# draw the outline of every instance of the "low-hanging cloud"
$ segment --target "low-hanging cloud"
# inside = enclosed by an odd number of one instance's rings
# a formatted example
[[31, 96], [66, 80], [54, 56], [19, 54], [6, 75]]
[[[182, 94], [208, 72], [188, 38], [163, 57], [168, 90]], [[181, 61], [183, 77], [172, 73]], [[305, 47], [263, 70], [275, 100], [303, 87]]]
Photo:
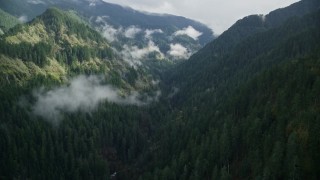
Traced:
[[162, 34], [164, 32], [160, 29], [146, 29], [145, 32], [145, 38], [148, 39], [152, 39], [152, 35], [156, 33], [158, 33]]
[[86, 0], [89, 4], [89, 6], [96, 6], [97, 3], [101, 1], [99, 0]]
[[185, 35], [189, 36], [190, 37], [195, 40], [198, 40], [198, 37], [202, 35], [202, 32], [200, 32], [195, 29], [191, 26], [187, 26], [189, 27], [184, 28], [181, 30], [176, 31], [174, 34], [174, 36]]
[[40, 0], [28, 0], [27, 3], [36, 5], [40, 4], [44, 4], [46, 3]]
[[95, 22], [100, 24], [100, 28], [98, 28], [98, 29], [105, 38], [110, 42], [116, 41], [119, 39], [116, 37], [120, 36], [124, 36], [124, 37], [132, 39], [135, 38], [138, 33], [142, 32], [142, 29], [138, 27], [134, 26], [130, 26], [127, 28], [120, 27], [116, 28], [108, 23], [107, 20], [110, 17], [106, 16], [97, 16]]
[[149, 54], [153, 52], [157, 52], [160, 56], [160, 58], [163, 58], [164, 56], [162, 52], [161, 52], [159, 48], [153, 41], [149, 40], [148, 44], [146, 47], [140, 48], [136, 46], [131, 46], [125, 45], [123, 46], [123, 50], [120, 52], [125, 61], [131, 65], [132, 66], [139, 65], [141, 64], [141, 60], [147, 56]]
[[122, 46], [122, 50], [116, 49], [113, 50], [118, 53], [128, 64], [135, 67], [137, 65], [141, 65], [141, 60], [151, 53], [156, 52], [157, 54], [157, 58], [161, 59], [164, 58], [164, 54], [160, 51], [160, 48], [156, 45], [152, 39], [152, 34], [157, 33], [162, 33], [164, 32], [160, 29], [149, 29], [143, 30], [140, 28], [136, 26], [131, 26], [127, 28], [120, 27], [116, 29], [116, 28], [111, 25], [108, 24], [107, 21], [109, 17], [107, 16], [98, 16], [95, 18], [95, 22], [100, 24], [100, 28], [99, 29], [101, 33], [109, 42], [118, 41], [118, 37], [124, 37], [132, 39], [136, 37], [136, 35], [143, 32], [147, 43], [144, 47], [140, 48], [140, 47], [134, 45], [134, 46], [126, 44]]
[[119, 31], [112, 26], [107, 24], [105, 24], [102, 28], [102, 33], [103, 37], [105, 37], [108, 41], [112, 42], [116, 40], [117, 38], [118, 32]]
[[125, 28], [124, 35], [125, 37], [129, 38], [133, 39], [131, 38], [135, 38], [136, 35], [142, 31], [141, 29], [135, 26], [132, 26], [128, 27], [126, 30]]
[[264, 15], [259, 15], [263, 23], [264, 22], [266, 21], [266, 16]]
[[28, 17], [25, 15], [23, 15], [19, 17], [18, 20], [22, 23], [24, 23], [28, 21]]
[[109, 42], [113, 42], [113, 41], [117, 40], [117, 38], [118, 34], [122, 32], [122, 30], [121, 28], [119, 29], [114, 28], [111, 24], [110, 26], [105, 19], [107, 19], [110, 17], [106, 16], [97, 16], [95, 21], [96, 23], [100, 23], [101, 25], [99, 29], [99, 30], [104, 38], [106, 38]]
[[176, 44], [170, 44], [170, 51], [169, 49], [168, 54], [174, 57], [174, 58], [183, 59], [187, 59], [189, 58], [191, 54], [186, 47], [182, 46], [182, 45], [178, 43]]
[[62, 118], [62, 113], [65, 112], [70, 113], [79, 111], [88, 112], [94, 110], [102, 101], [107, 101], [122, 105], [135, 105], [139, 106], [146, 105], [149, 103], [158, 99], [158, 94], [156, 93], [155, 97], [151, 97], [147, 96], [146, 100], [140, 100], [142, 95], [135, 91], [125, 96], [120, 96], [120, 90], [114, 87], [109, 85], [105, 85], [101, 84], [103, 82], [103, 78], [98, 76], [86, 76], [80, 75], [70, 81], [69, 85], [60, 87], [47, 91], [46, 92], [43, 88], [34, 92], [33, 95], [36, 99], [36, 101], [32, 108], [34, 114], [39, 116], [51, 122], [56, 123]]

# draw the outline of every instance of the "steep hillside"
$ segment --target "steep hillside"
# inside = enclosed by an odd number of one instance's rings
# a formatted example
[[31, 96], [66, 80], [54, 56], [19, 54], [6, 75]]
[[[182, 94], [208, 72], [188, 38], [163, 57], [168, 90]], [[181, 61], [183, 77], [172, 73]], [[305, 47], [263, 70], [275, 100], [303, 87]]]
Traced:
[[[114, 54], [106, 40], [97, 32], [91, 29], [78, 18], [71, 12], [64, 12], [53, 8], [48, 10], [43, 14], [25, 25], [21, 25], [16, 27], [7, 33], [2, 37], [0, 52], [4, 55], [1, 64], [3, 75], [0, 81], [9, 83], [11, 80], [20, 82], [38, 75], [44, 76], [58, 82], [62, 82], [69, 77], [81, 74], [105, 74], [108, 80], [124, 87], [134, 86], [134, 78], [130, 85], [124, 75], [130, 72], [131, 67], [123, 60]], [[143, 77], [141, 80], [146, 81]], [[19, 59], [18, 61], [13, 59]]]
[[[183, 89], [188, 89], [198, 83], [207, 82], [205, 81], [198, 81], [202, 77], [206, 77], [206, 80], [214, 82], [212, 75], [219, 78], [217, 74], [220, 74], [224, 76], [228, 74], [223, 71], [230, 69], [228, 68], [224, 69], [220, 66], [233, 66], [235, 61], [247, 58], [252, 58], [264, 53], [270, 52], [272, 48], [276, 48], [276, 45], [281, 42], [286, 40], [296, 33], [292, 31], [296, 28], [302, 31], [313, 24], [303, 24], [304, 22], [297, 21], [297, 18], [319, 9], [320, 5], [320, 1], [309, 0], [305, 0], [294, 4], [286, 8], [276, 10], [271, 12], [263, 18], [259, 15], [252, 15], [244, 18], [238, 21], [220, 36], [215, 40], [208, 44], [198, 52], [195, 54], [186, 62], [173, 69], [171, 75], [165, 77], [166, 79], [176, 86], [180, 86]], [[276, 18], [268, 18], [276, 15], [274, 14], [279, 14], [278, 21], [275, 21]], [[260, 42], [253, 40], [248, 40], [256, 37], [259, 38]], [[258, 52], [251, 53], [249, 48], [253, 48]], [[262, 33], [268, 31], [270, 32], [262, 36], [258, 36]], [[280, 19], [282, 19], [282, 26], [279, 28]], [[286, 21], [290, 20], [287, 25], [283, 25]], [[244, 57], [248, 54], [251, 54], [251, 57]], [[235, 68], [236, 72], [242, 68]], [[236, 52], [239, 57], [232, 54]], [[269, 35], [275, 33], [278, 35]], [[245, 53], [241, 51], [243, 50], [247, 51]], [[228, 59], [233, 59], [233, 61], [229, 61]], [[240, 65], [245, 66], [245, 63]]]
[[191, 62], [184, 63], [187, 64], [193, 64], [194, 69], [189, 71], [186, 66], [181, 66], [181, 70], [191, 75], [195, 73], [191, 72], [199, 70], [197, 67], [203, 65], [201, 64], [211, 62], [207, 59], [214, 59], [222, 57], [233, 51], [234, 46], [235, 47], [245, 39], [249, 36], [272, 29], [277, 27], [289, 19], [295, 17], [300, 17], [305, 15], [316, 10], [320, 8], [320, 2], [316, 0], [303, 0], [289, 6], [285, 8], [275, 10], [266, 15], [251, 15], [239, 20], [232, 26], [222, 34], [216, 39], [208, 44], [192, 57], [190, 59]]
[[216, 53], [216, 49], [222, 48], [215, 41], [205, 48], [195, 55], [182, 66], [172, 70], [172, 74], [168, 76], [170, 104], [172, 113], [168, 114], [156, 141], [150, 151], [150, 155], [153, 160], [149, 165], [152, 173], [146, 173], [143, 177], [147, 179], [158, 177], [184, 179], [316, 179], [320, 177], [318, 166], [320, 156], [316, 149], [319, 149], [318, 139], [319, 121], [318, 94], [319, 85], [320, 29], [320, 10], [314, 11], [310, 10], [310, 14], [300, 17], [293, 17], [278, 25], [247, 36], [241, 40], [228, 52], [221, 55]]
[[175, 177], [180, 180], [189, 177], [193, 179], [303, 179], [316, 179], [320, 177], [318, 165], [320, 160], [318, 139], [319, 135], [319, 99], [318, 94], [319, 90], [319, 68], [320, 54], [313, 54], [304, 58], [290, 59], [288, 63], [283, 63], [260, 73], [238, 87], [221, 89], [227, 92], [221, 99], [217, 98], [214, 93], [209, 90], [205, 93], [200, 93], [202, 102], [193, 102], [181, 108], [177, 109], [173, 115], [168, 117], [168, 123], [162, 126], [162, 130], [158, 137], [158, 141], [151, 150], [150, 155], [153, 160], [149, 165], [151, 172], [145, 174], [143, 180], [161, 176], [165, 178]]

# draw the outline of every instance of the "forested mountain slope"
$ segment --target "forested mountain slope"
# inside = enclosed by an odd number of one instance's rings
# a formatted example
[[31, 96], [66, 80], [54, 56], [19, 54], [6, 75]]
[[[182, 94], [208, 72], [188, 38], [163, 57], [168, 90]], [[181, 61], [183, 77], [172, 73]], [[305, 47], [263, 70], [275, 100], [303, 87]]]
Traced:
[[[316, 10], [301, 17], [292, 17], [280, 25], [248, 36], [239, 42], [231, 49], [222, 56], [215, 55], [215, 49], [209, 49], [210, 45], [205, 48], [177, 69], [173, 69], [166, 82], [170, 85], [171, 93], [177, 91], [170, 101], [173, 113], [168, 114], [166, 123], [163, 123], [153, 150], [150, 154], [153, 160], [150, 164], [152, 171], [145, 174], [144, 178], [159, 177], [170, 179], [172, 177], [179, 179], [298, 179], [318, 179], [319, 147], [318, 138], [319, 126], [319, 94], [320, 30], [320, 11]], [[211, 45], [216, 45], [214, 40]], [[171, 90], [172, 86], [177, 90]]]
[[[272, 48], [278, 48], [275, 47], [295, 35], [295, 31], [302, 32], [310, 26], [316, 26], [316, 23], [304, 22], [299, 21], [298, 18], [311, 12], [317, 11], [320, 7], [320, 2], [312, 0], [303, 0], [285, 8], [279, 9], [271, 12], [263, 18], [259, 15], [252, 15], [244, 18], [238, 21], [220, 36], [191, 57], [188, 61], [181, 64], [177, 67], [172, 69], [171, 73], [167, 76], [165, 78], [171, 86], [176, 86], [190, 92], [192, 94], [189, 90], [190, 87], [197, 85], [197, 83], [213, 82], [219, 74], [226, 77], [228, 73], [223, 72], [230, 69], [221, 67], [225, 66], [234, 66], [236, 71], [243, 70], [234, 64], [235, 60], [241, 67], [245, 67], [248, 64], [238, 63], [243, 59], [255, 58], [264, 53], [270, 52]], [[275, 58], [270, 58], [270, 61], [277, 62]], [[275, 17], [277, 13], [279, 15], [276, 22]], [[207, 80], [197, 81], [203, 77]], [[205, 86], [197, 86], [200, 88], [209, 88]], [[260, 66], [263, 68], [268, 68], [264, 66]], [[279, 24], [281, 19], [281, 27]]]
[[[320, 2], [316, 0], [302, 0], [287, 7], [273, 11], [266, 15], [251, 15], [239, 20], [232, 26], [222, 34], [216, 39], [208, 44], [198, 52], [190, 58], [190, 61], [185, 63], [178, 67], [177, 76], [182, 73], [187, 74], [191, 76], [195, 73], [200, 73], [203, 71], [198, 71], [198, 66], [206, 66], [202, 64], [210, 63], [211, 60], [218, 59], [232, 53], [234, 48], [240, 43], [248, 37], [257, 33], [266, 31], [270, 29], [275, 28], [282, 24], [289, 19], [295, 17], [300, 17], [305, 15], [316, 10], [320, 8]], [[188, 67], [193, 67], [192, 69], [188, 69]], [[193, 64], [191, 66], [187, 64]], [[186, 77], [188, 76], [182, 75], [180, 75]]]
[[[147, 143], [146, 138], [149, 131], [149, 119], [144, 116], [144, 107], [139, 107], [157, 100], [152, 93], [156, 89], [152, 82], [152, 78], [145, 70], [138, 68], [134, 69], [115, 54], [105, 39], [97, 32], [91, 29], [71, 13], [52, 8], [28, 23], [16, 26], [1, 37], [0, 42], [0, 102], [0, 167], [0, 179], [12, 179], [16, 178], [27, 179], [108, 179], [114, 168], [127, 168], [145, 147]], [[135, 168], [126, 173], [136, 175]]]
[[[135, 78], [130, 77], [132, 82], [128, 84], [127, 78], [129, 74], [136, 71], [118, 56], [114, 53], [107, 41], [97, 32], [90, 28], [71, 12], [64, 12], [55, 8], [51, 8], [43, 14], [27, 24], [17, 26], [1, 37], [0, 43], [1, 47], [0, 51], [2, 55], [1, 67], [2, 69], [1, 73], [3, 74], [1, 78], [2, 85], [7, 83], [22, 82], [29, 80], [37, 76], [46, 78], [58, 82], [64, 82], [67, 78], [81, 74], [103, 74], [107, 75], [107, 79], [114, 84], [125, 87], [129, 87], [134, 85]], [[136, 78], [141, 77], [137, 74]]]
[[[157, 82], [149, 71], [139, 66], [133, 66], [112, 49], [117, 43], [109, 43], [100, 34], [89, 27], [89, 23], [73, 11], [64, 11], [52, 8], [28, 23], [15, 26], [0, 37], [0, 179], [193, 179], [319, 179], [320, 147], [319, 143], [320, 121], [320, 20], [319, 2], [314, 0], [303, 0], [288, 7], [274, 11], [265, 17], [257, 15], [247, 17], [237, 22], [218, 38], [207, 45], [187, 61], [179, 64], [164, 72], [160, 71], [161, 82]], [[81, 4], [89, 4], [86, 0]], [[48, 3], [55, 3], [50, 1], [42, 1]]]

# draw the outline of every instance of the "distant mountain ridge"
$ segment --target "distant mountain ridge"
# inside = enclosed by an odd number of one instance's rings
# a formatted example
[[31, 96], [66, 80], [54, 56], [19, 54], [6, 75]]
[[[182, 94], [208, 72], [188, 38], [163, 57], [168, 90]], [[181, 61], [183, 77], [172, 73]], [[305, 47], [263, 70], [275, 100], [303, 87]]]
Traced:
[[[215, 38], [212, 30], [204, 24], [198, 22], [184, 17], [165, 14], [144, 13], [136, 10], [118, 5], [105, 2], [101, 0], [94, 1], [80, 0], [67, 1], [63, 0], [52, 1], [48, 0], [29, 0], [25, 1], [13, 0], [12, 1], [0, 0], [0, 8], [11, 14], [21, 19], [30, 20], [44, 12], [48, 7], [56, 7], [67, 11], [72, 10], [92, 27], [100, 32], [118, 51], [126, 57], [127, 61], [136, 65], [147, 64], [143, 60], [158, 60], [165, 59], [175, 63], [175, 60], [186, 59], [210, 41]], [[138, 55], [127, 52], [137, 51], [142, 52]]]
[[208, 45], [199, 52], [203, 51], [207, 49], [211, 49], [216, 55], [221, 53], [222, 54], [229, 51], [238, 43], [249, 36], [257, 33], [265, 31], [272, 28], [276, 28], [287, 20], [294, 17], [300, 17], [317, 10], [320, 6], [320, 2], [316, 0], [302, 0], [291, 5], [287, 7], [275, 10], [266, 15], [250, 15], [239, 20], [227, 30], [219, 36], [219, 38], [207, 44]]
[[[220, 59], [226, 56], [232, 52], [237, 45], [242, 45], [238, 43], [240, 43], [247, 38], [256, 34], [262, 33], [274, 28], [276, 28], [281, 25], [286, 21], [293, 18], [297, 17], [301, 17], [307, 14], [315, 11], [320, 8], [320, 1], [314, 0], [302, 0], [287, 7], [275, 10], [264, 16], [260, 15], [250, 15], [244, 18], [237, 21], [236, 23], [223, 33], [216, 39], [209, 43], [203, 48], [193, 55], [188, 61], [181, 65], [178, 69], [181, 69], [181, 73], [189, 74], [190, 75], [199, 73], [195, 71], [197, 71], [200, 67], [204, 67], [206, 63], [210, 63], [216, 59]], [[192, 68], [189, 73], [184, 67], [192, 64]]]
[[32, 0], [22, 2], [17, 0], [8, 1], [4, 0], [0, 0], [1, 8], [12, 15], [19, 16], [26, 15], [30, 21], [32, 19], [36, 16], [40, 14], [45, 11], [45, 9], [51, 6], [56, 6], [65, 9], [72, 9], [78, 11], [78, 13], [84, 15], [85, 17], [98, 16], [109, 16], [110, 20], [110, 24], [116, 26], [120, 25], [126, 27], [133, 25], [138, 25], [145, 28], [149, 28], [153, 29], [160, 28], [173, 28], [169, 26], [174, 26], [181, 29], [190, 25], [203, 33], [200, 39], [201, 44], [203, 45], [211, 39], [213, 38], [213, 33], [211, 29], [204, 25], [200, 23], [190, 19], [184, 17], [171, 15], [167, 14], [145, 13], [129, 8], [114, 4], [109, 3], [99, 0], [92, 2], [84, 0], [76, 0], [72, 1], [62, 0], [53, 1], [47, 0], [32, 1]]

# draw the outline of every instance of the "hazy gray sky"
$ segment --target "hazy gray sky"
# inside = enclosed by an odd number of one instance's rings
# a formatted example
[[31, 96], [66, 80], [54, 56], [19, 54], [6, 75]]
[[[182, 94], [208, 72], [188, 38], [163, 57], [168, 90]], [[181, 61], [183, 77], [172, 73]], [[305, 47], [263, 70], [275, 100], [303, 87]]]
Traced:
[[266, 14], [271, 11], [275, 9], [287, 6], [300, 0], [104, 0], [104, 1], [118, 4], [131, 7], [135, 9], [144, 11], [162, 13], [167, 13], [171, 14], [184, 16], [201, 22], [206, 24], [213, 29], [215, 33], [219, 34], [228, 28], [237, 20], [248, 15], [253, 14]]

